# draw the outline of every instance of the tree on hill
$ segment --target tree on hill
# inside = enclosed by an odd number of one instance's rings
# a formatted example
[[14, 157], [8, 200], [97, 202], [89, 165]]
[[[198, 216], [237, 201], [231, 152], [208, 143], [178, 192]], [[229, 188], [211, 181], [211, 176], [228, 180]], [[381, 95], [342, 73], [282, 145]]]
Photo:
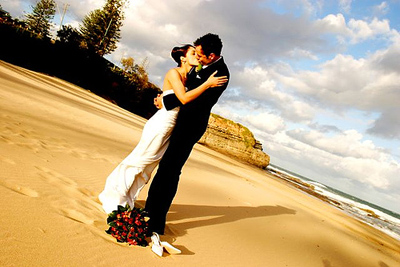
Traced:
[[77, 47], [80, 47], [83, 40], [83, 38], [79, 31], [69, 25], [63, 25], [61, 29], [58, 31], [57, 32], [57, 38], [58, 36], [60, 42], [66, 44]]
[[106, 0], [106, 3], [102, 9], [98, 9], [91, 12], [84, 18], [80, 27], [80, 30], [88, 48], [93, 50], [99, 55], [103, 56], [112, 52], [117, 48], [117, 43], [120, 38], [120, 30], [124, 17], [123, 8], [127, 0]]
[[127, 57], [129, 58], [122, 58], [121, 60], [121, 64], [123, 67], [125, 77], [127, 77], [130, 83], [135, 84], [136, 84], [138, 88], [142, 89], [143, 88], [149, 87], [149, 83], [148, 76], [146, 69], [147, 64], [148, 62], [147, 58], [143, 60], [141, 64], [140, 65], [136, 64], [135, 65], [135, 60], [131, 57]]
[[0, 22], [7, 22], [12, 20], [11, 16], [10, 16], [9, 12], [8, 12], [3, 9], [1, 5], [0, 6]]
[[54, 17], [56, 11], [55, 8], [55, 0], [41, 0], [36, 3], [36, 6], [32, 6], [32, 13], [26, 15], [26, 23], [29, 30], [37, 34], [42, 37], [49, 37], [50, 27], [50, 22]]
[[22, 20], [12, 18], [12, 17], [8, 11], [4, 10], [2, 6], [0, 4], [0, 24], [5, 24], [12, 25], [12, 27], [16, 27], [24, 29], [26, 29], [26, 25], [25, 21], [20, 21]]

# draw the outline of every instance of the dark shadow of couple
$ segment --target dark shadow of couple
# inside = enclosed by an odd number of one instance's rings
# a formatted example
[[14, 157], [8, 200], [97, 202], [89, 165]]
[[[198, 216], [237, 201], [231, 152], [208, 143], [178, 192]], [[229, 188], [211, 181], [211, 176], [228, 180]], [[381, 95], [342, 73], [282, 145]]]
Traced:
[[[171, 235], [176, 237], [185, 235], [188, 229], [227, 223], [237, 221], [244, 219], [262, 217], [285, 215], [295, 215], [297, 210], [290, 209], [279, 205], [273, 206], [267, 206], [269, 205], [255, 207], [249, 206], [214, 206], [200, 205], [178, 204], [172, 204], [167, 216], [167, 221], [166, 234]], [[138, 201], [137, 203], [139, 207], [145, 207], [145, 201]]]
[[[165, 229], [165, 236], [162, 238], [170, 243], [174, 243], [177, 237], [186, 235], [188, 229], [220, 224], [228, 223], [251, 218], [285, 215], [295, 215], [297, 211], [279, 205], [273, 206], [267, 206], [269, 205], [255, 207], [247, 206], [216, 206], [200, 205], [178, 204], [173, 204], [170, 209], [167, 216], [167, 225]], [[191, 255], [196, 254], [183, 246], [176, 246], [181, 250], [183, 255]], [[145, 207], [145, 201], [137, 201], [136, 203], [138, 207]]]

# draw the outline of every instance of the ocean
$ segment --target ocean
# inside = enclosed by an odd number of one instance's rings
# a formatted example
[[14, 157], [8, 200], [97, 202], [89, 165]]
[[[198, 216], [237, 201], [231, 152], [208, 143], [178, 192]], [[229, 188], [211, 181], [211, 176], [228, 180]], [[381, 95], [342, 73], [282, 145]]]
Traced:
[[400, 240], [400, 215], [396, 213], [371, 203], [345, 193], [333, 188], [312, 180], [312, 179], [302, 176], [271, 164], [266, 169], [266, 171], [273, 175], [289, 182], [296, 186], [297, 188], [318, 197], [342, 210], [346, 213], [367, 224], [385, 233], [398, 240]]

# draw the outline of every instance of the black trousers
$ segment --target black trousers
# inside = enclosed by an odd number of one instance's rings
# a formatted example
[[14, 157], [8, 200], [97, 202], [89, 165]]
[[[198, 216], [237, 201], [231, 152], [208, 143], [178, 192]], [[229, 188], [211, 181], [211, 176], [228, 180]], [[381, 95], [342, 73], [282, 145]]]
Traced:
[[177, 192], [180, 174], [182, 169], [188, 158], [194, 146], [206, 130], [207, 124], [204, 126], [199, 128], [199, 124], [195, 129], [186, 123], [180, 123], [178, 121], [171, 137], [169, 146], [159, 164], [159, 167], [150, 186], [146, 202], [145, 209], [149, 214], [150, 218], [149, 223], [150, 231], [160, 234], [164, 234], [167, 213]]

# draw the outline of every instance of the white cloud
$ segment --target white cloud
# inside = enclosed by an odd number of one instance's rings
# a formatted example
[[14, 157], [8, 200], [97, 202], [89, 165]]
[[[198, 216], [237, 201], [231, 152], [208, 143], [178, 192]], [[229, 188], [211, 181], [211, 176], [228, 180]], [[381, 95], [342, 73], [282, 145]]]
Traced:
[[296, 47], [295, 48], [289, 51], [288, 54], [289, 57], [299, 60], [301, 59], [305, 59], [318, 60], [318, 56], [317, 56], [311, 51], [300, 49]]
[[323, 18], [324, 19], [317, 20], [317, 23], [320, 24], [326, 28], [326, 30], [330, 31], [330, 32], [343, 34], [346, 33], [347, 29], [345, 18], [342, 14], [332, 15], [334, 14], [330, 14]]
[[172, 24], [167, 24], [164, 26], [164, 30], [165, 30], [167, 34], [177, 37], [179, 37], [180, 33], [179, 34], [178, 27], [176, 25]]
[[329, 138], [325, 137], [323, 133], [316, 131], [311, 131], [307, 132], [298, 129], [288, 133], [291, 136], [303, 142], [320, 149], [341, 157], [368, 158], [376, 158], [380, 157], [381, 151], [376, 148], [374, 144], [370, 140], [362, 141], [363, 137], [360, 133], [355, 130], [348, 130], [342, 133]]
[[381, 115], [374, 123], [372, 127], [367, 130], [368, 133], [375, 135], [381, 136], [385, 138], [392, 139], [400, 139], [400, 124], [399, 115], [398, 109], [391, 108], [386, 111], [384, 111]]
[[400, 81], [400, 66], [396, 59], [400, 54], [400, 50], [396, 48], [391, 48], [384, 51], [379, 51], [367, 58], [356, 59], [349, 55], [338, 55], [334, 58], [320, 65], [319, 71], [300, 71], [289, 77], [284, 77], [279, 81], [305, 95], [306, 94], [317, 102], [324, 103], [324, 106], [331, 109], [356, 107], [362, 110], [371, 111], [373, 110], [378, 111], [390, 107], [398, 107], [400, 104], [400, 93], [397, 89]]
[[386, 49], [379, 50], [377, 51], [369, 57], [369, 63], [371, 66], [371, 68], [374, 68], [384, 73], [389, 73], [400, 74], [400, 63], [398, 59], [400, 58], [400, 42], [394, 44]]
[[[279, 135], [273, 136], [271, 140], [265, 144], [264, 148], [272, 154], [282, 154], [290, 156], [300, 167], [307, 162], [306, 166], [314, 173], [311, 178], [315, 177], [318, 173], [323, 174], [325, 181], [329, 184], [336, 184], [336, 188], [341, 185], [334, 181], [341, 179], [346, 181], [351, 184], [361, 184], [367, 188], [378, 188], [383, 191], [400, 190], [396, 185], [398, 182], [396, 177], [400, 177], [400, 165], [388, 154], [383, 149], [376, 147], [371, 140], [363, 141], [361, 134], [354, 130], [347, 131], [341, 134], [332, 137], [328, 137], [316, 131], [308, 131], [296, 129]], [[284, 147], [287, 152], [281, 153]]]
[[314, 117], [315, 109], [305, 102], [293, 95], [288, 91], [281, 90], [277, 84], [277, 80], [279, 79], [279, 75], [274, 68], [274, 66], [268, 69], [262, 67], [258, 65], [246, 67], [241, 71], [236, 73], [238, 79], [237, 84], [239, 84], [241, 92], [241, 99], [244, 95], [249, 100], [259, 103], [262, 107], [266, 105], [280, 113], [284, 118], [293, 121], [309, 121]]
[[263, 112], [255, 115], [247, 115], [242, 119], [250, 124], [249, 127], [253, 128], [253, 127], [260, 131], [265, 132], [270, 134], [274, 134], [284, 129], [285, 129], [285, 123], [283, 119], [279, 116], [267, 112]]
[[387, 19], [380, 20], [375, 17], [369, 22], [365, 20], [350, 19], [347, 24], [345, 17], [341, 14], [334, 15], [330, 14], [321, 19], [317, 20], [316, 23], [317, 28], [327, 33], [336, 34], [336, 37], [339, 43], [345, 43], [347, 39], [351, 44], [355, 44], [376, 38], [380, 38], [389, 40], [394, 40], [398, 35], [398, 31], [391, 30], [389, 22]]
[[[2, 1], [1, 5], [3, 9], [10, 13], [10, 15], [14, 18], [23, 19], [23, 10], [25, 6], [28, 7], [30, 6], [28, 4], [27, 6], [27, 1], [13, 0], [5, 0], [4, 2]], [[29, 13], [32, 10], [24, 10]], [[29, 4], [31, 5], [35, 4], [33, 2]]]
[[384, 15], [388, 13], [389, 11], [389, 6], [386, 1], [384, 1], [378, 5], [374, 6], [374, 11], [375, 15]]
[[359, 20], [351, 19], [348, 24], [348, 27], [350, 31], [351, 39], [351, 43], [356, 43], [382, 35], [390, 34], [391, 32], [389, 22], [388, 20], [379, 20], [375, 18], [369, 23], [363, 20]]
[[[344, 112], [349, 109], [355, 109], [371, 112], [377, 112], [381, 114], [380, 118], [374, 124], [369, 133], [389, 138], [400, 138], [400, 132], [397, 125], [400, 125], [400, 117], [393, 114], [398, 114], [397, 110], [400, 106], [400, 91], [398, 90], [400, 82], [400, 62], [397, 60], [400, 56], [400, 46], [394, 45], [387, 49], [375, 52], [366, 58], [356, 59], [349, 55], [343, 55], [339, 54], [332, 59], [321, 64], [318, 71], [299, 71], [296, 73], [286, 73], [287, 75], [276, 76], [276, 85], [281, 85], [292, 90], [296, 90], [300, 95], [309, 96], [304, 98], [308, 100], [310, 105], [321, 108], [330, 110], [334, 112]], [[294, 104], [295, 100], [281, 97], [280, 101]]]
[[352, 0], [339, 0], [339, 5], [340, 9], [344, 11], [346, 13], [350, 13], [351, 9], [351, 6]]

